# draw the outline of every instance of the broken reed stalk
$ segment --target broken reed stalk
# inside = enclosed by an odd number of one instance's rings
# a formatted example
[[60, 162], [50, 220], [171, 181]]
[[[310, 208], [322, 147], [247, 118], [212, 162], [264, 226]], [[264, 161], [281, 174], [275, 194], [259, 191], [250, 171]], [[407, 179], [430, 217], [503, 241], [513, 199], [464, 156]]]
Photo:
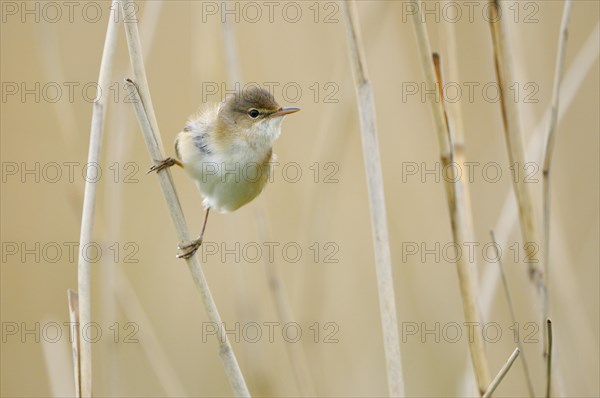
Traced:
[[547, 349], [548, 355], [547, 353], [546, 374], [547, 379], [546, 382], [546, 397], [549, 398], [551, 394], [551, 384], [552, 362], [553, 340], [553, 336], [552, 323], [550, 319], [547, 319], [546, 323], [547, 329], [547, 343], [548, 347]]
[[[135, 111], [151, 157], [154, 162], [165, 158], [164, 152], [152, 104], [147, 81], [138, 30], [136, 21], [129, 19], [133, 15], [124, 12], [124, 22], [130, 59], [136, 83], [131, 80], [127, 79], [127, 88], [133, 99]], [[228, 338], [222, 326], [221, 318], [200, 265], [197, 254], [185, 260], [201, 296], [210, 321], [217, 326], [217, 335], [219, 346], [219, 354], [223, 364], [227, 378], [236, 396], [251, 396]], [[160, 185], [166, 200], [170, 215], [175, 227], [180, 242], [189, 242], [190, 238], [187, 226], [169, 169], [157, 173]], [[122, 8], [132, 7], [132, 0], [121, 0]]]
[[507, 373], [508, 372], [519, 355], [520, 351], [519, 348], [515, 348], [515, 349], [507, 361], [504, 365], [491, 383], [486, 391], [483, 395], [483, 398], [491, 397], [493, 393], [499, 385]]
[[498, 0], [489, 0], [488, 14], [494, 51], [495, 69], [498, 83], [502, 117], [509, 160], [513, 174], [513, 186], [519, 209], [519, 218], [526, 259], [529, 269], [529, 277], [536, 287], [538, 292], [540, 309], [544, 313], [546, 291], [538, 236], [535, 221], [532, 198], [528, 185], [521, 171], [525, 168], [526, 161], [521, 128], [518, 103], [509, 99], [506, 94], [510, 92], [511, 85], [516, 81], [511, 60], [512, 53], [507, 28], [508, 18], [499, 15], [500, 6]]
[[[81, 398], [81, 373], [80, 358], [79, 327], [75, 326], [70, 328], [72, 349], [75, 389], [75, 398]], [[69, 288], [67, 291], [68, 298], [69, 318], [71, 325], [79, 325], [79, 315], [78, 294]]]
[[[513, 325], [517, 325], [516, 314], [511, 294], [502, 262], [498, 246], [493, 229], [490, 233], [493, 245], [496, 251], [496, 257], [498, 260], [498, 264], [504, 289], [506, 296], [512, 323]], [[521, 340], [520, 338], [516, 340], [517, 347], [522, 353], [522, 357], [523, 367], [529, 391], [530, 397], [535, 397], [535, 393], [526, 357], [521, 344]]]
[[[454, 175], [444, 179], [453, 239], [459, 247], [464, 247], [466, 238], [472, 235], [468, 214], [468, 210], [462, 178], [456, 176], [456, 167], [451, 166], [454, 161], [454, 155], [447, 118], [442, 99], [430, 102], [433, 121], [438, 143], [442, 168], [450, 170]], [[473, 275], [475, 268], [475, 264], [469, 264], [464, 256], [460, 256], [457, 262], [457, 270], [465, 320], [475, 326], [473, 338], [469, 340], [469, 345], [471, 357], [476, 376], [479, 391], [481, 395], [488, 387], [490, 379], [481, 328], [482, 328], [477, 305], [477, 291]], [[413, 17], [413, 23], [418, 46], [420, 62], [425, 76], [425, 84], [429, 87], [442, 87], [441, 74], [441, 68], [436, 69], [431, 57], [431, 49], [425, 25], [416, 13]], [[438, 56], [434, 54], [434, 62]], [[435, 77], [439, 74], [439, 79]]]
[[[91, 324], [91, 265], [85, 254], [85, 248], [90, 244], [93, 233], [97, 180], [95, 176], [91, 175], [93, 168], [87, 167], [83, 204], [82, 218], [79, 244], [78, 267], [78, 295], [79, 321], [78, 332], [79, 336], [80, 392], [82, 397], [87, 398], [92, 397], [92, 351], [90, 339], [83, 335], [83, 331]], [[114, 16], [118, 0], [113, 0], [108, 20], [108, 25], [101, 62], [98, 81], [99, 92], [93, 104], [90, 137], [87, 164], [99, 164], [104, 122], [106, 110], [106, 100], [108, 91], [116, 47], [117, 27]]]
[[[568, 23], [571, 11], [572, 4], [571, 0], [565, 0], [558, 42], [558, 48], [554, 78], [548, 134], [545, 148], [543, 168], [543, 181], [544, 221], [544, 250], [546, 287], [549, 285], [549, 281], [550, 259], [549, 254], [550, 248], [549, 244], [550, 240], [550, 212], [551, 208], [550, 193], [550, 177], [552, 156], [555, 144], [556, 130], [558, 122], [560, 88], [563, 77], [564, 63], [568, 33]], [[548, 298], [546, 293], [544, 307], [544, 319], [548, 319]], [[546, 345], [544, 345], [544, 356], [546, 356]]]
[[389, 243], [382, 173], [377, 134], [375, 110], [371, 84], [368, 77], [355, 1], [340, 1], [345, 22], [351, 67], [357, 95], [361, 137], [367, 182], [371, 219], [379, 300], [389, 393], [393, 397], [404, 396], [404, 384], [393, 281], [391, 258]]

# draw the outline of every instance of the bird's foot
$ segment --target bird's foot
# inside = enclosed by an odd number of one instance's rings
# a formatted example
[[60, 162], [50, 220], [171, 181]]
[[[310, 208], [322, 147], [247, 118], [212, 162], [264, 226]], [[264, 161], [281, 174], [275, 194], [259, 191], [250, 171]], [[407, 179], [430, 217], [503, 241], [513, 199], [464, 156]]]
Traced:
[[194, 240], [189, 243], [179, 245], [178, 248], [181, 252], [175, 257], [180, 258], [187, 259], [193, 256], [195, 253], [200, 247], [202, 243], [202, 236], [198, 239]]
[[147, 173], [148, 174], [154, 172], [158, 172], [161, 170], [177, 165], [180, 167], [183, 167], [183, 164], [176, 159], [172, 158], [173, 157], [169, 157], [165, 159], [161, 161], [160, 161], [151, 167]]

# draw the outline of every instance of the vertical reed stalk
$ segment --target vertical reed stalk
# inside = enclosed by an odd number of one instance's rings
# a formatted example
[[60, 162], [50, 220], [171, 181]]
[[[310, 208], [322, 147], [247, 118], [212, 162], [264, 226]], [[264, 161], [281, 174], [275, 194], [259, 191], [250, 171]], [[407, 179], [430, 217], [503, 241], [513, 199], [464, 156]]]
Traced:
[[[465, 320], [474, 326], [473, 338], [468, 341], [480, 395], [484, 393], [488, 387], [490, 378], [481, 329], [482, 325], [477, 308], [477, 291], [473, 275], [475, 271], [475, 264], [469, 264], [463, 255], [457, 261], [457, 270]], [[460, 247], [464, 247], [467, 237], [473, 236], [469, 220], [467, 203], [462, 179], [456, 175], [444, 179], [452, 232], [454, 242]], [[448, 121], [443, 102], [443, 94], [439, 101], [430, 102], [433, 121], [438, 143], [442, 168], [456, 173], [456, 167], [451, 166], [454, 162], [454, 154], [448, 125]], [[432, 62], [431, 54], [432, 54], [426, 27], [416, 12], [413, 19], [421, 64], [425, 77], [425, 83], [427, 87], [442, 87], [441, 68], [436, 68], [434, 64], [438, 58], [435, 54]]]
[[501, 111], [510, 164], [513, 175], [513, 186], [519, 209], [519, 217], [525, 253], [529, 269], [529, 275], [531, 280], [537, 288], [540, 307], [543, 314], [546, 292], [539, 242], [533, 209], [533, 204], [530, 191], [522, 172], [526, 164], [526, 160], [520, 121], [518, 104], [507, 97], [506, 93], [510, 92], [510, 86], [516, 81], [511, 58], [513, 53], [508, 38], [507, 26], [508, 18], [501, 17], [499, 0], [489, 0], [488, 15], [493, 43], [496, 73], [499, 86]]
[[551, 396], [552, 364], [553, 342], [553, 336], [552, 323], [550, 319], [547, 319], [546, 323], [547, 337], [547, 351], [546, 374], [546, 397], [548, 398]]
[[[91, 175], [93, 168], [88, 167], [84, 192], [82, 219], [79, 244], [78, 273], [79, 317], [80, 370], [81, 396], [85, 398], [92, 398], [92, 350], [90, 341], [83, 333], [87, 326], [91, 324], [91, 265], [85, 254], [85, 249], [92, 240], [96, 195], [96, 184], [95, 177]], [[100, 152], [102, 140], [103, 127], [106, 110], [106, 103], [116, 46], [116, 31], [117, 25], [113, 14], [117, 8], [117, 0], [113, 0], [107, 28], [98, 81], [99, 93], [93, 104], [93, 108], [87, 164], [98, 164], [100, 160]]]
[[377, 134], [375, 110], [371, 84], [368, 78], [367, 67], [364, 54], [355, 1], [340, 1], [345, 21], [351, 66], [357, 94], [362, 146], [367, 180], [375, 256], [379, 299], [389, 392], [390, 396], [404, 396], [404, 383], [403, 376], [393, 280], [384, 194], [383, 181]]
[[[76, 398], [81, 398], [81, 370], [79, 326], [78, 326], [74, 329], [70, 328], [70, 336], [72, 347], [73, 365], [74, 373], [75, 395]], [[71, 325], [80, 325], [79, 320], [79, 313], [78, 294], [69, 288], [67, 291], [68, 298], [69, 318]]]
[[[546, 273], [546, 284], [548, 287], [549, 281], [550, 259], [549, 255], [550, 247], [550, 224], [551, 202], [550, 194], [551, 182], [550, 178], [552, 158], [555, 144], [556, 132], [558, 121], [560, 89], [563, 76], [566, 47], [568, 36], [568, 24], [571, 11], [572, 0], [565, 0], [558, 42], [558, 46], [551, 104], [550, 119], [544, 157], [543, 172], [544, 227], [544, 254]], [[546, 294], [545, 298], [543, 318], [547, 319], [549, 314], [548, 303], [548, 298]], [[546, 346], [544, 343], [544, 354], [546, 354]]]

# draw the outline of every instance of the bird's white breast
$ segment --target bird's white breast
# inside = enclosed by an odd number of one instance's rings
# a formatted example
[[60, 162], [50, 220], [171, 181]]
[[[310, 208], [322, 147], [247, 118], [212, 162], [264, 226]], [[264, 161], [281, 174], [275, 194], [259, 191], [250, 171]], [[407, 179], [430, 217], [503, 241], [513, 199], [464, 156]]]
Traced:
[[[180, 132], [177, 139], [177, 150], [186, 171], [196, 182], [198, 188], [204, 199], [203, 206], [223, 212], [233, 211], [254, 199], [262, 191], [270, 173], [270, 164], [266, 163], [272, 161], [271, 149], [273, 142], [280, 134], [281, 118], [267, 120], [254, 126], [254, 130], [246, 133], [247, 139], [239, 139], [224, 148], [216, 146], [212, 135], [214, 126], [210, 122], [210, 117], [202, 117], [188, 123], [187, 131]], [[204, 148], [200, 147], [199, 142]]]

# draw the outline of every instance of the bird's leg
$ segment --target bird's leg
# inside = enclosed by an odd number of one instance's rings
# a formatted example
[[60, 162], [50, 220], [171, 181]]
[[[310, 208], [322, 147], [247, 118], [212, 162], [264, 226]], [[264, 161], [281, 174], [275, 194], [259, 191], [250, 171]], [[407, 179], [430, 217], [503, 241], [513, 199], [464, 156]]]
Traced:
[[179, 161], [177, 159], [170, 157], [169, 157], [165, 159], [161, 161], [160, 161], [151, 167], [147, 173], [148, 174], [152, 172], [159, 172], [159, 171], [173, 166], [174, 165], [178, 165], [178, 166], [183, 168], [183, 164]]
[[177, 258], [182, 258], [187, 259], [194, 255], [197, 250], [198, 250], [202, 243], [203, 238], [209, 214], [210, 208], [208, 207], [205, 213], [204, 221], [201, 232], [199, 238], [187, 244], [180, 244], [177, 248], [183, 252], [177, 255]]

